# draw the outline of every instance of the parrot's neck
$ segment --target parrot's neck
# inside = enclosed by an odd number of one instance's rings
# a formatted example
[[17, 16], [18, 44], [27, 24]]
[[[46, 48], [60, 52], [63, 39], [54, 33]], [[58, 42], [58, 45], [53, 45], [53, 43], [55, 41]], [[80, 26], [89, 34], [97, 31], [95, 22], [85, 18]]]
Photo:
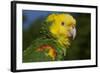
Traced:
[[56, 43], [57, 41], [62, 47], [67, 48], [70, 44], [70, 40], [67, 36], [63, 36], [59, 35], [58, 36], [54, 35], [51, 34], [53, 33], [50, 33], [45, 35], [47, 38], [53, 38], [55, 41], [56, 39]]
[[63, 47], [67, 48], [70, 44], [69, 38], [62, 37], [58, 37], [60, 38], [57, 38], [57, 40]]
[[63, 50], [64, 56], [66, 56], [66, 51], [67, 49], [65, 48], [68, 48], [70, 44], [69, 38], [60, 37], [60, 38], [57, 39], [57, 40], [62, 47], [61, 49]]

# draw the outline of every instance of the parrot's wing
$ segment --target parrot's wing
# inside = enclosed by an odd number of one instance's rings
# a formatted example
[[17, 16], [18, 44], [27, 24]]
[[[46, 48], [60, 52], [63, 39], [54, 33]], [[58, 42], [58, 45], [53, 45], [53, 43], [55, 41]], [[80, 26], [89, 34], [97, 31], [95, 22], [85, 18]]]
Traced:
[[58, 44], [56, 44], [58, 43], [53, 40], [55, 39], [48, 39], [38, 38], [40, 39], [36, 39], [23, 53], [23, 62], [36, 62], [47, 61], [60, 60], [62, 59], [62, 55], [63, 53], [61, 49], [61, 46]]
[[[40, 61], [38, 62], [45, 61], [51, 60], [52, 59], [48, 56], [47, 56], [45, 52], [41, 52], [34, 50], [30, 49], [29, 51], [24, 52], [23, 62], [36, 62]], [[28, 54], [26, 53], [29, 52]]]

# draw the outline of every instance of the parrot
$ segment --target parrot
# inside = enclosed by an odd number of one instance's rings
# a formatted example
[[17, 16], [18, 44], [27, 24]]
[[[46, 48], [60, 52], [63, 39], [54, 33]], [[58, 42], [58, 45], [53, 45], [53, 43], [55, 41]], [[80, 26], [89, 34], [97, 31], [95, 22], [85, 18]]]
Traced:
[[71, 44], [71, 40], [74, 40], [76, 35], [76, 20], [71, 14], [65, 13], [51, 13], [53, 14], [49, 14], [46, 18], [42, 24], [41, 22], [42, 27], [41, 25], [41, 30], [39, 32], [42, 36], [39, 37], [32, 41], [32, 42], [28, 48], [24, 50], [23, 55], [23, 62], [37, 62], [52, 61], [59, 61], [64, 60], [64, 56], [66, 56], [66, 53], [67, 49]]

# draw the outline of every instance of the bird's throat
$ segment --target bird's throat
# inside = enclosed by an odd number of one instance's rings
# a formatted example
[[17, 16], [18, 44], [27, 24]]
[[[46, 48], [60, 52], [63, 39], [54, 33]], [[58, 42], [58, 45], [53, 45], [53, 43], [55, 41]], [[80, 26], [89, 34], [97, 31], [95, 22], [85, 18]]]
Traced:
[[61, 37], [56, 40], [64, 47], [67, 48], [70, 44], [70, 43], [69, 39], [64, 37]]

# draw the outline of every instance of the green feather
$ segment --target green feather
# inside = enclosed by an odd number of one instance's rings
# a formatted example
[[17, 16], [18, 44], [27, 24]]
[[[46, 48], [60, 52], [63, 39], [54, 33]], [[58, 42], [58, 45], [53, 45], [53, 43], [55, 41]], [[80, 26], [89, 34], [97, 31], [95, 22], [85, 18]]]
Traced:
[[62, 60], [63, 56], [63, 50], [61, 48], [63, 47], [53, 39], [43, 38], [39, 38], [35, 40], [34, 40], [31, 45], [31, 46], [28, 47], [23, 53], [23, 62], [35, 62], [48, 61], [52, 61], [52, 58], [46, 55], [47, 52], [46, 51], [40, 52], [36, 51], [39, 46], [46, 44], [50, 45], [54, 47], [57, 53], [56, 61], [57, 60]]

